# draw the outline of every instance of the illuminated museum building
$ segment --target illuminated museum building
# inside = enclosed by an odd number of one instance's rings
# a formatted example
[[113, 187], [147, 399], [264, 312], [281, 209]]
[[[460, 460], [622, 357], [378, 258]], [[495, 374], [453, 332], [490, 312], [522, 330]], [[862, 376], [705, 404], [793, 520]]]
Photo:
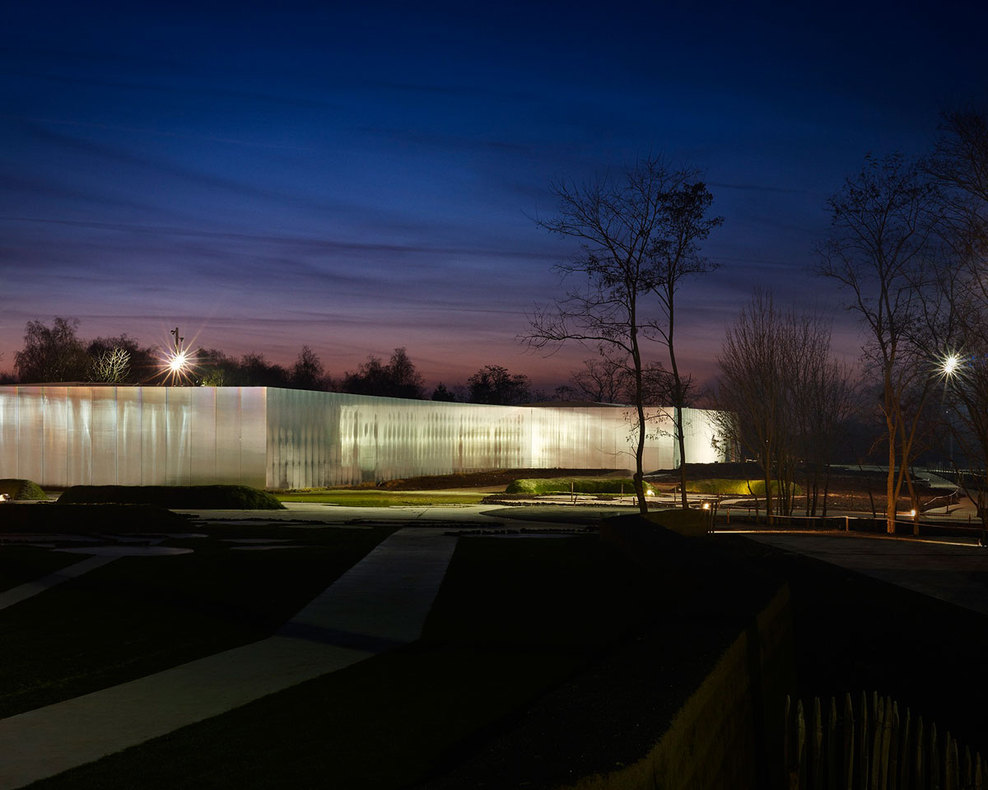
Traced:
[[[506, 468], [633, 468], [634, 409], [604, 405], [500, 406], [402, 399], [260, 387], [0, 386], [0, 478], [26, 478], [54, 488], [80, 484], [165, 485], [236, 483], [267, 488], [302, 488]], [[651, 409], [644, 461], [645, 470], [674, 468], [679, 462], [670, 413]], [[692, 462], [720, 461], [713, 442], [716, 434], [712, 411], [685, 409], [686, 457]]]

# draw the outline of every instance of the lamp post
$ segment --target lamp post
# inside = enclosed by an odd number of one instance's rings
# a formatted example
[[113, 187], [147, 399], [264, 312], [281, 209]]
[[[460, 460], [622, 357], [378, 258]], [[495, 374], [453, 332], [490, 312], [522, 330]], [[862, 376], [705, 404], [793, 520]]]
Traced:
[[[963, 363], [963, 358], [955, 352], [951, 352], [944, 356], [940, 365], [940, 376], [944, 382], [945, 386], [951, 383], [951, 381], [960, 375]], [[947, 430], [948, 438], [948, 453], [949, 461], [952, 467], [954, 466], [953, 447], [953, 426], [948, 422]], [[944, 412], [949, 415], [949, 408]]]
[[174, 338], [174, 348], [166, 355], [165, 362], [168, 379], [169, 378], [176, 382], [184, 378], [191, 363], [189, 352], [184, 346], [184, 337], [180, 335], [178, 326], [169, 332]]

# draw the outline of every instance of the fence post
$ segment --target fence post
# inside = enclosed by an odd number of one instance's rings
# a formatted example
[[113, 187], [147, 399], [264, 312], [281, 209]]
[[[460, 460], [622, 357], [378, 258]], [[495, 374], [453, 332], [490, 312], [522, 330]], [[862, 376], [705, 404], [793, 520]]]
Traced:
[[887, 770], [887, 790], [898, 790], [899, 784], [899, 767], [900, 741], [902, 725], [899, 714], [898, 703], [893, 701], [891, 707], [891, 723], [888, 749]]
[[855, 745], [855, 737], [856, 725], [850, 693], [846, 693], [844, 704], [844, 726], [843, 739], [844, 743], [843, 756], [844, 762], [842, 774], [843, 786], [847, 788], [854, 787]]
[[[783, 733], [784, 761], [784, 766], [787, 777], [791, 777], [792, 773], [793, 760], [792, 749], [792, 729], [793, 701], [791, 696], [787, 694], [785, 700]], [[791, 787], [791, 780], [789, 783]]]
[[805, 786], [805, 744], [806, 740], [805, 723], [802, 702], [798, 700], [793, 701], [791, 697], [787, 696], [786, 703], [785, 741], [785, 758], [790, 790], [799, 790]]
[[910, 762], [912, 755], [912, 722], [910, 709], [906, 708], [904, 722], [898, 740], [899, 747], [898, 762], [898, 785], [903, 790], [907, 790], [912, 786], [912, 766]]
[[870, 724], [869, 707], [866, 693], [862, 691], [858, 726], [855, 740], [857, 744], [856, 753], [857, 768], [855, 786], [862, 788], [869, 788], [869, 781], [871, 761], [869, 738]]
[[948, 730], [945, 737], [944, 756], [944, 777], [943, 786], [944, 790], [958, 790], [958, 762], [957, 745]]
[[891, 744], [893, 733], [893, 703], [890, 697], [886, 697], [884, 701], [884, 709], [885, 720], [882, 733], [882, 760], [881, 781], [880, 786], [881, 790], [886, 790], [889, 786], [889, 779], [891, 771], [890, 762], [891, 748]]
[[836, 698], [830, 696], [829, 715], [825, 748], [827, 763], [826, 771], [827, 783], [827, 790], [838, 790], [838, 781], [841, 766], [838, 759], [838, 751], [839, 747], [837, 730], [838, 726]]
[[812, 790], [819, 790], [822, 785], [823, 756], [822, 752], [823, 738], [823, 728], [820, 698], [815, 696], [813, 703], [809, 757], [809, 767], [808, 776]]
[[913, 779], [914, 787], [919, 788], [923, 786], [926, 780], [927, 768], [927, 736], [925, 732], [923, 718], [919, 715], [917, 725], [915, 747], [915, 767]]
[[885, 721], [884, 698], [880, 698], [877, 693], [873, 691], [872, 704], [872, 725], [873, 731], [871, 739], [871, 752], [872, 756], [869, 787], [878, 790], [881, 786], [881, 777], [883, 772], [882, 757], [883, 736]]
[[784, 752], [789, 790], [834, 790], [846, 788], [859, 790], [987, 790], [985, 782], [986, 766], [979, 753], [959, 744], [948, 730], [941, 739], [935, 722], [925, 723], [922, 716], [913, 717], [910, 708], [904, 708], [904, 716], [900, 717], [898, 701], [862, 691], [857, 711], [850, 692], [844, 694], [843, 717], [839, 716], [836, 698], [813, 698], [811, 711], [800, 699], [786, 698]]

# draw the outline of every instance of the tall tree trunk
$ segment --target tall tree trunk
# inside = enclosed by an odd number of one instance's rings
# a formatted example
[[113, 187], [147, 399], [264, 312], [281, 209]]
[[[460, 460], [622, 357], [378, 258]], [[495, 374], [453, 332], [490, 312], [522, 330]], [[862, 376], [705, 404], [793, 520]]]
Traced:
[[683, 410], [685, 403], [685, 394], [676, 359], [673, 340], [674, 326], [674, 310], [673, 295], [670, 288], [668, 296], [668, 327], [666, 336], [673, 382], [674, 430], [679, 450], [680, 472], [681, 505], [683, 509], [688, 509], [686, 461]]
[[891, 372], [887, 364], [884, 373], [884, 408], [888, 438], [888, 467], [886, 483], [886, 528], [887, 534], [893, 535], [895, 531], [896, 512], [898, 493], [898, 488], [896, 478], [896, 450], [898, 422], [898, 405], [894, 403], [893, 386], [891, 379]]
[[773, 524], [772, 492], [771, 489], [771, 481], [772, 477], [771, 470], [772, 468], [771, 455], [766, 451], [766, 458], [763, 467], [765, 494], [766, 524]]
[[638, 420], [638, 432], [635, 457], [636, 461], [636, 468], [633, 477], [633, 482], [639, 507], [640, 514], [645, 515], [648, 511], [648, 504], [645, 494], [643, 460], [646, 435], [646, 426], [643, 402], [643, 386], [642, 363], [638, 337], [636, 310], [633, 301], [631, 315], [631, 346], [634, 371], [637, 416]]
[[688, 508], [686, 459], [685, 452], [685, 444], [683, 432], [683, 410], [682, 406], [676, 406], [674, 410], [674, 422], [679, 451], [680, 463], [679, 469], [680, 473], [681, 505], [683, 509]]

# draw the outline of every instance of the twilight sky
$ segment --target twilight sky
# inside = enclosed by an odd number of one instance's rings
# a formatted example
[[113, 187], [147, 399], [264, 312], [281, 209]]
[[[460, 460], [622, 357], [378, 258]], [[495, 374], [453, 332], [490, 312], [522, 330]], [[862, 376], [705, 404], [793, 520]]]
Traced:
[[855, 356], [859, 342], [831, 284], [808, 273], [828, 222], [824, 202], [870, 153], [923, 152], [931, 145], [941, 109], [988, 106], [984, 2], [709, 2], [277, 3], [10, 2], [0, 31], [0, 369], [10, 369], [27, 320], [77, 316], [82, 338], [126, 333], [146, 344], [168, 344], [168, 330], [178, 325], [187, 339], [237, 355], [253, 350], [286, 365], [309, 343], [334, 376], [403, 345], [429, 383], [460, 384], [483, 364], [500, 364], [551, 389], [593, 353], [575, 346], [545, 360], [517, 343], [533, 304], [563, 293], [552, 265], [575, 251], [575, 244], [547, 236], [532, 220], [554, 212], [547, 184], [560, 179], [582, 181], [652, 154], [704, 170], [723, 223], [703, 249], [722, 268], [688, 285], [680, 302], [681, 365], [703, 378], [712, 375], [724, 328], [757, 286], [773, 289], [778, 300], [834, 314], [840, 350]]

